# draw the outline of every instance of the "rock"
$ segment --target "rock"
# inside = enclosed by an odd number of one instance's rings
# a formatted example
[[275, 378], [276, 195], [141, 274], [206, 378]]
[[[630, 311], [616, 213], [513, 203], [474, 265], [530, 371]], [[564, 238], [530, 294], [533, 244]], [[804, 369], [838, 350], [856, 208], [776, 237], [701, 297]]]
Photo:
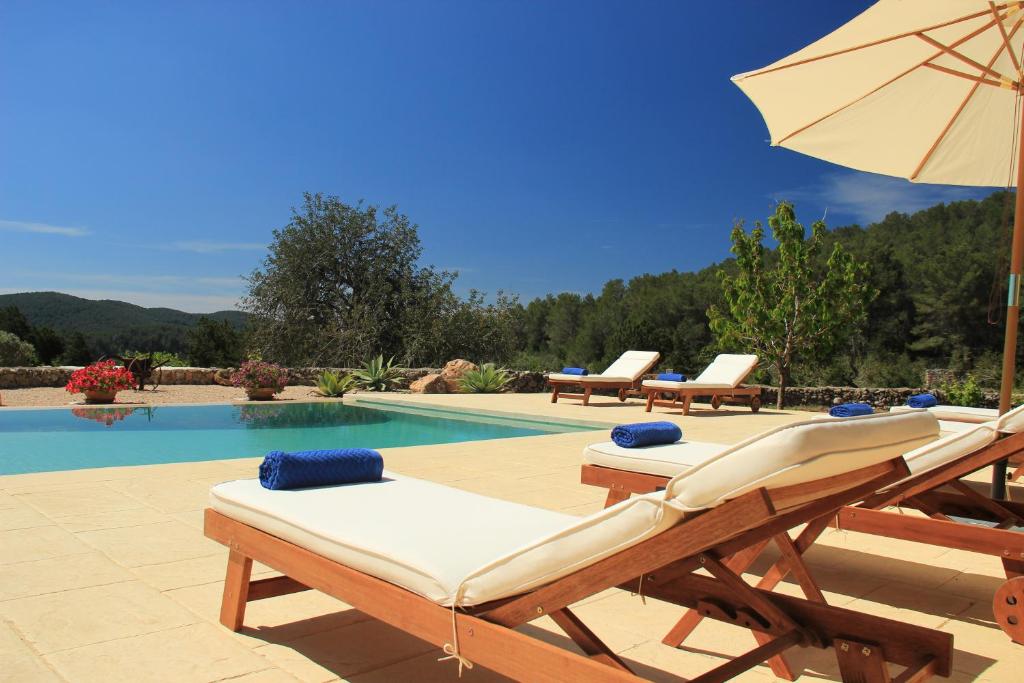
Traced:
[[441, 371], [441, 375], [446, 383], [448, 388], [448, 393], [458, 393], [460, 390], [459, 385], [459, 381], [467, 372], [479, 370], [479, 367], [471, 362], [463, 359], [455, 359], [447, 363]]
[[410, 384], [409, 389], [412, 393], [426, 393], [430, 394], [449, 393], [447, 381], [441, 374], [434, 373], [423, 376]]

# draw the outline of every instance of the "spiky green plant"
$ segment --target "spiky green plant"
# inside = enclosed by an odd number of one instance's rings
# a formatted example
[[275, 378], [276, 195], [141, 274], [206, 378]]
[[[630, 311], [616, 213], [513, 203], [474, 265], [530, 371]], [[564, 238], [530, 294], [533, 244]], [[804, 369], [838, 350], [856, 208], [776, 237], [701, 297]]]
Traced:
[[333, 397], [340, 398], [347, 392], [352, 390], [356, 385], [356, 379], [351, 375], [340, 375], [325, 369], [318, 377], [316, 390], [319, 395], [326, 397]]
[[496, 368], [494, 363], [486, 363], [481, 366], [479, 370], [469, 370], [459, 380], [460, 391], [464, 393], [500, 393], [512, 379], [507, 370]]
[[398, 381], [401, 375], [401, 368], [393, 366], [394, 356], [385, 363], [382, 354], [366, 362], [363, 368], [354, 370], [352, 374], [358, 386], [371, 391], [385, 391], [393, 387]]

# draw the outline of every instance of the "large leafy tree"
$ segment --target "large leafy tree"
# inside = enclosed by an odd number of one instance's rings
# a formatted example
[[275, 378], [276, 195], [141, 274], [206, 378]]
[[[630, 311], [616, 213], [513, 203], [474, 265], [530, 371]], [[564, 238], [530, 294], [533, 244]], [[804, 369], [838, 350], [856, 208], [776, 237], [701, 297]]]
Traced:
[[735, 274], [722, 273], [721, 280], [725, 305], [711, 307], [708, 312], [710, 325], [722, 349], [757, 353], [765, 364], [777, 373], [779, 384], [777, 407], [784, 406], [784, 393], [796, 363], [822, 361], [832, 352], [843, 347], [850, 336], [865, 319], [868, 304], [877, 293], [867, 282], [867, 267], [851, 257], [837, 242], [823, 266], [819, 264], [826, 228], [822, 221], [814, 222], [808, 235], [803, 225], [797, 222], [793, 205], [780, 201], [768, 223], [778, 246], [770, 262], [764, 245], [765, 229], [759, 222], [748, 235], [740, 222], [734, 227], [731, 236], [736, 268]]
[[302, 208], [293, 211], [291, 223], [276, 232], [263, 266], [248, 277], [249, 290], [241, 307], [251, 314], [250, 344], [264, 357], [292, 365], [354, 366], [379, 353], [407, 364], [443, 362], [442, 356], [453, 349], [454, 332], [444, 323], [465, 312], [463, 305], [479, 310], [481, 301], [462, 302], [451, 291], [454, 274], [419, 265], [422, 250], [416, 226], [395, 208], [346, 204], [336, 197], [306, 193]]
[[244, 356], [242, 336], [226, 319], [218, 321], [203, 315], [198, 321], [195, 327], [188, 331], [187, 336], [189, 362], [194, 366], [207, 367], [234, 367], [240, 363]]

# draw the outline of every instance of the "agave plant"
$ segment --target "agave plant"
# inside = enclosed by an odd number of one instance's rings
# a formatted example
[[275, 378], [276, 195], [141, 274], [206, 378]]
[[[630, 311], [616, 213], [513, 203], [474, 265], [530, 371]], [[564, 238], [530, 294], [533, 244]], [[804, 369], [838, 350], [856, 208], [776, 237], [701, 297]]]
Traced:
[[326, 369], [318, 376], [317, 381], [316, 392], [320, 395], [326, 397], [335, 397], [340, 398], [347, 392], [352, 390], [356, 385], [356, 379], [351, 375], [339, 375]]
[[459, 380], [460, 390], [465, 393], [500, 393], [512, 379], [507, 370], [496, 368], [494, 363], [486, 363], [481, 366], [479, 370], [469, 370]]
[[353, 371], [352, 375], [359, 386], [371, 391], [386, 391], [398, 382], [401, 375], [401, 369], [393, 366], [394, 356], [385, 363], [381, 354], [365, 363], [364, 367]]

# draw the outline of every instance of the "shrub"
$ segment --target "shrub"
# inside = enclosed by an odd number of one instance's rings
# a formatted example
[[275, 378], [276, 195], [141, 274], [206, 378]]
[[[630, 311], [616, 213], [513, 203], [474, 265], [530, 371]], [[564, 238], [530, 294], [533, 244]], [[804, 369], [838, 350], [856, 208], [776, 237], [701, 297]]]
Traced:
[[949, 404], [971, 407], [981, 407], [984, 397], [983, 392], [972, 374], [970, 374], [961, 382], [956, 381], [942, 386], [941, 390]]
[[116, 366], [114, 360], [106, 360], [97, 362], [73, 372], [70, 379], [65, 388], [69, 393], [82, 393], [87, 391], [108, 392], [115, 392], [132, 388], [134, 381], [132, 373], [122, 366]]
[[502, 391], [512, 378], [505, 369], [497, 369], [493, 363], [486, 363], [481, 366], [479, 370], [469, 370], [459, 380], [460, 390], [464, 393], [498, 393]]
[[8, 332], [0, 331], [0, 366], [28, 366], [35, 365], [37, 361], [35, 350], [33, 346], [29, 343], [24, 341], [14, 334]]
[[401, 375], [401, 369], [393, 366], [394, 357], [385, 362], [381, 354], [365, 363], [364, 367], [353, 371], [352, 375], [359, 386], [371, 391], [386, 391], [397, 383]]
[[320, 395], [326, 397], [341, 397], [356, 386], [356, 379], [351, 375], [347, 375], [341, 376], [325, 369], [318, 377], [316, 391]]
[[147, 353], [125, 350], [120, 355], [126, 358], [141, 356], [151, 356], [153, 366], [174, 367], [187, 367], [191, 364], [185, 359], [172, 352], [162, 351], [155, 351]]
[[231, 382], [233, 386], [248, 389], [255, 389], [264, 388], [275, 389], [274, 393], [279, 393], [287, 386], [289, 377], [286, 369], [276, 364], [254, 360], [244, 362], [237, 371], [231, 375]]

